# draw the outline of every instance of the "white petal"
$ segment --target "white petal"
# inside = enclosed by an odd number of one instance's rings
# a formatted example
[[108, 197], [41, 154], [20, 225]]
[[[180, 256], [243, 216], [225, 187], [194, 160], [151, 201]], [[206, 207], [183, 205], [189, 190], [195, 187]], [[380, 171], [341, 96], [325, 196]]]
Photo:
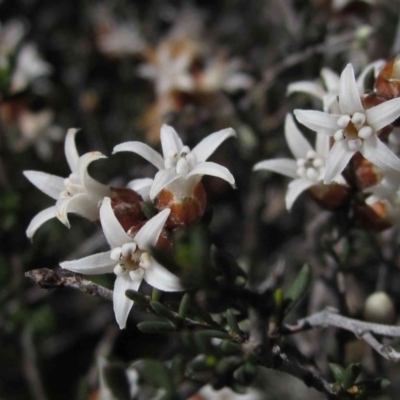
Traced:
[[224, 141], [230, 137], [236, 137], [236, 132], [231, 128], [227, 128], [209, 135], [205, 138], [197, 145], [193, 148], [192, 152], [195, 156], [198, 163], [199, 162], [207, 160], [214, 152]]
[[142, 197], [144, 201], [146, 201], [150, 200], [149, 194], [150, 192], [151, 187], [153, 183], [153, 179], [149, 178], [144, 178], [140, 179], [136, 179], [131, 181], [127, 184], [127, 187], [135, 191]]
[[382, 60], [378, 60], [376, 61], [371, 63], [366, 66], [358, 77], [356, 81], [358, 89], [360, 96], [364, 94], [365, 88], [365, 81], [370, 72], [374, 71], [374, 77], [378, 75], [377, 74], [382, 68], [386, 63], [386, 61]]
[[342, 115], [327, 114], [329, 113], [319, 111], [311, 110], [294, 110], [294, 114], [296, 118], [299, 122], [307, 127], [312, 130], [317, 131], [324, 131], [331, 135], [338, 129], [337, 121]]
[[62, 223], [68, 227], [71, 227], [68, 220], [67, 213], [74, 213], [79, 215], [92, 221], [98, 220], [99, 216], [99, 207], [96, 202], [91, 199], [87, 194], [81, 193], [71, 197], [59, 199], [56, 203], [56, 216]]
[[340, 78], [339, 91], [339, 103], [342, 114], [348, 114], [352, 115], [357, 112], [364, 112], [364, 109], [362, 105], [360, 95], [358, 91], [357, 84], [355, 79], [354, 72], [352, 65], [348, 64], [342, 73]]
[[166, 186], [182, 176], [176, 173], [174, 168], [170, 168], [166, 170], [161, 170], [156, 174], [152, 185], [150, 191], [149, 195], [151, 200], [152, 200], [158, 195], [160, 191], [166, 187]]
[[321, 76], [327, 89], [327, 91], [333, 94], [337, 95], [339, 92], [339, 84], [340, 80], [339, 76], [335, 72], [328, 68], [323, 68], [321, 71]]
[[141, 280], [137, 280], [133, 281], [127, 273], [121, 276], [117, 276], [114, 284], [113, 299], [113, 306], [116, 320], [121, 330], [126, 327], [126, 322], [130, 311], [133, 305], [133, 301], [128, 298], [125, 294], [126, 290], [131, 289], [137, 291], [140, 285]]
[[337, 94], [329, 93], [327, 93], [323, 98], [323, 111], [328, 113], [332, 112], [333, 113], [339, 112], [339, 107], [338, 98]]
[[148, 221], [146, 223], [138, 232], [135, 236], [134, 239], [140, 249], [148, 251], [152, 248], [151, 247], [155, 246], [166, 221], [168, 218], [171, 211], [170, 209], [164, 209], [159, 213]]
[[368, 124], [377, 131], [388, 125], [400, 116], [400, 98], [396, 98], [384, 102], [370, 109], [366, 110], [366, 115]]
[[196, 175], [205, 175], [214, 176], [222, 179], [226, 181], [233, 186], [235, 185], [235, 180], [232, 174], [227, 168], [220, 165], [216, 163], [210, 162], [201, 162], [196, 165], [189, 173], [186, 178]]
[[172, 155], [179, 154], [183, 146], [183, 144], [180, 138], [174, 128], [168, 125], [164, 124], [161, 128], [161, 142], [164, 159]]
[[96, 181], [89, 176], [87, 169], [90, 163], [96, 160], [107, 157], [98, 151], [94, 151], [85, 154], [80, 157], [78, 163], [78, 171], [79, 181], [82, 186], [86, 189], [86, 191], [100, 198], [104, 197], [108, 194], [109, 190], [106, 186]]
[[88, 256], [77, 260], [67, 261], [60, 263], [60, 266], [64, 269], [78, 273], [90, 275], [102, 274], [107, 273], [112, 273], [115, 266], [116, 262], [110, 258], [111, 250], [106, 252], [100, 253]]
[[324, 183], [327, 184], [333, 181], [345, 168], [352, 157], [355, 153], [355, 151], [350, 150], [346, 140], [345, 140], [335, 142], [329, 153], [328, 157], [326, 161], [326, 170], [324, 178]]
[[177, 277], [153, 259], [151, 263], [144, 271], [144, 280], [149, 284], [157, 289], [168, 292], [175, 291], [180, 291], [185, 289], [182, 286], [178, 277]]
[[39, 189], [50, 197], [54, 199], [58, 199], [61, 192], [65, 190], [64, 182], [63, 178], [38, 171], [24, 171], [23, 173], [26, 178]]
[[285, 120], [284, 132], [287, 143], [292, 153], [296, 159], [302, 158], [306, 158], [307, 152], [313, 150], [311, 146], [301, 132], [297, 127], [291, 114], [287, 114]]
[[319, 83], [307, 81], [300, 81], [288, 85], [287, 90], [287, 95], [290, 95], [291, 93], [300, 92], [308, 94], [320, 99], [322, 99], [325, 93], [325, 91], [321, 85]]
[[66, 158], [71, 171], [71, 172], [76, 173], [78, 164], [79, 155], [76, 148], [75, 140], [75, 136], [79, 129], [71, 128], [67, 131], [64, 148]]
[[115, 146], [113, 150], [113, 154], [119, 152], [128, 151], [133, 152], [139, 155], [151, 163], [159, 169], [164, 169], [164, 161], [161, 155], [145, 143], [140, 142], [136, 141], [132, 141], [130, 142], [126, 142]]
[[316, 150], [317, 154], [323, 158], [325, 160], [327, 157], [329, 153], [330, 145], [330, 138], [328, 135], [321, 133], [317, 133], [316, 138]]
[[55, 206], [54, 206], [47, 208], [38, 213], [31, 221], [26, 231], [26, 233], [27, 237], [31, 239], [35, 233], [38, 228], [44, 223], [51, 219], [56, 217], [56, 213]]
[[100, 209], [100, 219], [103, 232], [108, 242], [112, 248], [121, 247], [123, 244], [131, 242], [132, 240], [127, 234], [122, 227], [115, 215], [112, 209], [111, 204], [111, 200], [109, 197], [105, 197], [102, 202]]
[[310, 187], [315, 185], [315, 182], [303, 179], [298, 179], [291, 181], [288, 186], [288, 190], [285, 199], [286, 209], [289, 210], [291, 209], [295, 201], [299, 195]]
[[363, 145], [360, 151], [364, 157], [372, 163], [380, 168], [387, 170], [388, 169], [392, 169], [400, 172], [400, 159], [382, 142], [378, 139], [376, 135], [373, 135], [372, 137], [363, 141]]
[[273, 159], [269, 160], [265, 160], [258, 163], [253, 167], [253, 170], [268, 170], [287, 176], [291, 178], [297, 178], [297, 165], [295, 160], [289, 159]]

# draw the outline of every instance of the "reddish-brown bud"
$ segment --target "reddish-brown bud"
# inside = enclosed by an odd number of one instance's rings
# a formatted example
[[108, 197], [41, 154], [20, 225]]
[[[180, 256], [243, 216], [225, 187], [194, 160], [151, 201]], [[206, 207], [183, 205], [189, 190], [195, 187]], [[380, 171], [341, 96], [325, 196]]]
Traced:
[[357, 204], [354, 208], [354, 218], [356, 225], [364, 229], [370, 230], [378, 232], [382, 231], [391, 227], [392, 223], [389, 221], [388, 214], [386, 206], [384, 202], [379, 201], [369, 205], [362, 203]]
[[204, 213], [206, 205], [206, 194], [203, 186], [200, 181], [194, 188], [193, 191], [192, 196], [188, 197], [180, 198], [175, 197], [174, 193], [164, 188], [157, 197], [156, 208], [161, 211], [166, 208], [171, 208], [171, 213], [166, 223], [167, 227], [172, 228], [180, 226], [188, 226], [201, 218]]
[[357, 189], [362, 190], [366, 188], [379, 183], [382, 177], [381, 173], [379, 173], [375, 165], [366, 159], [359, 153], [353, 157], [352, 164], [356, 180]]
[[314, 200], [323, 208], [330, 210], [334, 209], [344, 204], [348, 201], [349, 197], [349, 189], [347, 186], [336, 183], [326, 185], [316, 185], [311, 187], [308, 191]]
[[126, 232], [132, 227], [136, 226], [145, 218], [143, 214], [141, 204], [143, 201], [140, 195], [136, 192], [130, 189], [126, 188], [111, 188], [111, 205], [115, 215], [118, 220]]
[[397, 56], [396, 58], [387, 63], [381, 71], [376, 79], [374, 87], [375, 93], [379, 96], [384, 98], [388, 100], [400, 96], [400, 56]]

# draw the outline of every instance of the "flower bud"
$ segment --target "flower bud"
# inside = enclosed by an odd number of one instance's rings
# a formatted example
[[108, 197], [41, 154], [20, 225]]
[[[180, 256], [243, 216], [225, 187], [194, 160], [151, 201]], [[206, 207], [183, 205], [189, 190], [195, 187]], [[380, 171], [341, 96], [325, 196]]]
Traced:
[[201, 218], [204, 214], [206, 203], [206, 194], [203, 186], [200, 181], [194, 188], [191, 196], [183, 197], [178, 197], [171, 191], [167, 189], [163, 189], [157, 197], [156, 208], [161, 211], [166, 208], [170, 208], [171, 212], [166, 224], [167, 228], [172, 228], [180, 226], [188, 226]]
[[393, 302], [389, 296], [383, 291], [373, 293], [366, 299], [364, 307], [364, 317], [366, 321], [377, 323], [386, 324], [391, 324], [394, 322], [396, 314], [395, 308]]
[[316, 185], [311, 187], [308, 191], [312, 197], [322, 208], [330, 210], [334, 209], [344, 204], [348, 201], [349, 195], [349, 189], [347, 186], [335, 183], [327, 185]]
[[355, 184], [360, 191], [370, 186], [378, 184], [382, 178], [382, 174], [377, 170], [376, 166], [366, 159], [359, 153], [353, 157], [353, 168], [356, 180]]
[[354, 210], [354, 220], [356, 225], [361, 228], [378, 232], [388, 229], [392, 226], [386, 205], [383, 201], [378, 201], [370, 205], [363, 203], [359, 203], [355, 205]]
[[400, 56], [398, 56], [386, 64], [380, 72], [376, 79], [374, 87], [375, 91], [377, 95], [386, 99], [387, 100], [398, 97], [400, 96]]

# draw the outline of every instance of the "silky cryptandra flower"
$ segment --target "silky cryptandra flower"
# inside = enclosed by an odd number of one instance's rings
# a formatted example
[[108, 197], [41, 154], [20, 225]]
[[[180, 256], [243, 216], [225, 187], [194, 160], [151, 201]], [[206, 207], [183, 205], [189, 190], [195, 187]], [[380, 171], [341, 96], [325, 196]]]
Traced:
[[150, 253], [151, 248], [155, 246], [163, 229], [165, 223], [170, 213], [170, 209], [165, 209], [151, 219], [132, 237], [127, 234], [114, 214], [111, 205], [111, 199], [107, 197], [103, 200], [100, 210], [100, 221], [105, 236], [111, 247], [110, 251], [93, 255], [77, 260], [64, 262], [60, 264], [62, 268], [78, 273], [91, 274], [115, 273], [116, 277], [113, 294], [114, 311], [116, 319], [121, 329], [125, 328], [128, 315], [134, 302], [125, 296], [125, 291], [129, 289], [137, 290], [143, 280], [159, 290], [168, 291], [178, 291], [183, 290], [178, 278], [153, 259]]
[[[254, 166], [254, 170], [268, 170], [282, 174], [293, 179], [289, 185], [285, 200], [287, 209], [290, 210], [294, 202], [301, 193], [314, 186], [321, 185], [325, 171], [325, 160], [329, 151], [329, 138], [327, 135], [317, 134], [315, 150], [314, 150], [307, 140], [296, 126], [291, 115], [287, 113], [284, 130], [286, 140], [291, 151], [296, 160], [288, 159], [274, 159], [262, 161], [258, 163]], [[343, 180], [338, 177], [335, 181], [343, 183]]]
[[[295, 82], [289, 85], [287, 91], [288, 95], [292, 93], [300, 92], [308, 94], [322, 100], [323, 106], [323, 112], [340, 113], [338, 100], [340, 76], [328, 68], [323, 68], [321, 71], [321, 77], [324, 84], [314, 81], [303, 81]], [[365, 81], [372, 71], [375, 78], [385, 64], [385, 60], [378, 60], [367, 65], [361, 72], [356, 81], [358, 92], [361, 97], [365, 91]]]
[[[189, 199], [194, 199], [197, 197], [203, 197], [204, 189], [199, 185], [203, 175], [209, 175], [221, 178], [234, 186], [235, 180], [233, 176], [228, 169], [218, 164], [206, 161], [214, 152], [219, 146], [223, 142], [228, 138], [235, 135], [234, 129], [229, 128], [213, 133], [204, 139], [196, 146], [191, 151], [188, 146], [184, 146], [180, 138], [176, 132], [171, 126], [163, 125], [161, 131], [161, 141], [163, 156], [162, 156], [150, 147], [142, 142], [128, 142], [118, 145], [114, 148], [114, 152], [130, 151], [138, 154], [157, 167], [159, 171], [156, 175], [149, 191], [149, 199], [154, 200], [158, 195], [158, 206], [160, 209], [166, 207], [171, 208], [173, 204], [185, 202]], [[169, 201], [164, 203], [160, 198], [162, 193], [167, 196], [166, 191], [170, 194]], [[205, 203], [202, 198], [200, 208], [200, 215], [204, 211]], [[147, 181], [147, 188], [149, 185], [149, 181]], [[174, 215], [174, 208], [172, 212]]]
[[387, 126], [400, 116], [400, 98], [390, 100], [369, 109], [364, 109], [359, 94], [352, 66], [348, 64], [341, 75], [339, 85], [339, 98], [340, 114], [332, 114], [311, 110], [295, 110], [294, 113], [298, 121], [312, 130], [332, 136], [335, 142], [329, 153], [326, 164], [326, 171], [323, 183], [329, 183], [342, 172], [354, 154], [360, 152], [365, 158], [378, 167], [386, 170], [390, 169], [400, 171], [400, 160], [378, 137], [378, 131]]
[[36, 171], [24, 171], [25, 177], [33, 184], [46, 194], [56, 200], [56, 204], [42, 211], [33, 218], [26, 231], [28, 237], [31, 238], [39, 227], [45, 222], [52, 218], [56, 217], [69, 228], [68, 213], [76, 213], [90, 220], [97, 220], [99, 215], [99, 205], [101, 200], [106, 196], [110, 194], [110, 189], [106, 186], [96, 181], [89, 176], [87, 169], [90, 163], [101, 158], [105, 158], [105, 156], [99, 152], [89, 152], [79, 157], [75, 143], [75, 136], [78, 129], [69, 129], [66, 136], [65, 145], [65, 153], [67, 161], [71, 170], [71, 174], [67, 178], [63, 178], [42, 172]]

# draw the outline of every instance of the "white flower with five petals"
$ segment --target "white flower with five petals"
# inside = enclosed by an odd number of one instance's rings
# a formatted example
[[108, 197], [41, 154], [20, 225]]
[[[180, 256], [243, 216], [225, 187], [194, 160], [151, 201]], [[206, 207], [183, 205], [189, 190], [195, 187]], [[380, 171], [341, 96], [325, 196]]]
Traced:
[[[323, 106], [323, 111], [328, 112], [340, 112], [338, 101], [339, 87], [340, 78], [337, 73], [328, 68], [323, 68], [321, 71], [321, 77], [324, 84], [314, 81], [303, 81], [295, 82], [289, 85], [287, 91], [288, 95], [292, 93], [300, 92], [308, 94], [322, 100]], [[361, 72], [356, 81], [358, 90], [360, 97], [365, 93], [365, 82], [370, 73], [373, 72], [375, 77], [376, 77], [385, 64], [385, 60], [377, 60], [367, 65]]]
[[377, 134], [383, 128], [390, 124], [400, 116], [400, 97], [390, 100], [368, 109], [363, 107], [351, 64], [348, 64], [341, 75], [339, 85], [339, 98], [340, 114], [332, 114], [311, 110], [295, 110], [294, 113], [298, 121], [310, 129], [320, 133], [326, 134], [334, 138], [335, 142], [328, 155], [324, 183], [329, 183], [339, 174], [343, 171], [354, 154], [359, 152], [368, 160], [375, 165], [385, 170], [393, 170], [400, 171], [400, 159], [384, 144], [379, 139]]
[[111, 247], [110, 251], [93, 255], [77, 260], [64, 262], [60, 264], [62, 268], [78, 273], [93, 275], [115, 272], [116, 277], [113, 294], [113, 300], [115, 316], [121, 330], [125, 328], [128, 315], [134, 302], [126, 297], [125, 293], [127, 289], [138, 290], [143, 279], [158, 290], [169, 291], [179, 291], [183, 289], [178, 278], [162, 266], [151, 256], [150, 251], [156, 244], [166, 221], [170, 213], [170, 209], [165, 209], [148, 221], [136, 234], [133, 238], [127, 234], [117, 219], [111, 207], [111, 199], [107, 197], [103, 200], [100, 210], [100, 221], [105, 236]]
[[159, 171], [156, 175], [149, 191], [149, 196], [152, 200], [165, 188], [173, 192], [176, 197], [184, 198], [190, 196], [194, 187], [199, 183], [203, 175], [209, 175], [221, 178], [234, 186], [235, 180], [233, 176], [228, 169], [218, 164], [206, 161], [214, 152], [219, 146], [223, 142], [228, 138], [237, 135], [231, 127], [214, 133], [205, 138], [191, 150], [188, 146], [184, 146], [180, 138], [174, 129], [170, 126], [164, 124], [161, 129], [161, 141], [163, 157], [149, 146], [141, 142], [132, 141], [123, 143], [118, 145], [114, 148], [114, 153], [124, 151], [130, 151], [138, 154], [157, 167]]
[[[293, 179], [289, 184], [287, 193], [285, 199], [286, 207], [289, 211], [299, 195], [311, 187], [322, 183], [325, 171], [325, 160], [329, 150], [329, 138], [327, 135], [317, 134], [315, 151], [296, 126], [291, 115], [287, 114], [285, 121], [285, 126], [284, 131], [286, 140], [290, 149], [296, 160], [288, 159], [284, 158], [261, 161], [254, 166], [253, 170], [267, 170], [279, 173]], [[341, 183], [340, 176], [336, 180]]]
[[78, 129], [69, 129], [66, 136], [65, 145], [65, 153], [71, 172], [68, 178], [64, 178], [38, 171], [24, 171], [24, 175], [29, 181], [46, 194], [56, 200], [56, 204], [42, 211], [33, 218], [27, 229], [26, 233], [29, 238], [32, 238], [37, 229], [44, 223], [50, 219], [56, 217], [69, 228], [68, 213], [76, 213], [90, 220], [97, 220], [99, 216], [99, 206], [102, 199], [110, 194], [110, 189], [106, 186], [98, 182], [89, 176], [87, 169], [90, 163], [106, 156], [99, 152], [89, 152], [79, 157], [75, 144], [75, 136]]

